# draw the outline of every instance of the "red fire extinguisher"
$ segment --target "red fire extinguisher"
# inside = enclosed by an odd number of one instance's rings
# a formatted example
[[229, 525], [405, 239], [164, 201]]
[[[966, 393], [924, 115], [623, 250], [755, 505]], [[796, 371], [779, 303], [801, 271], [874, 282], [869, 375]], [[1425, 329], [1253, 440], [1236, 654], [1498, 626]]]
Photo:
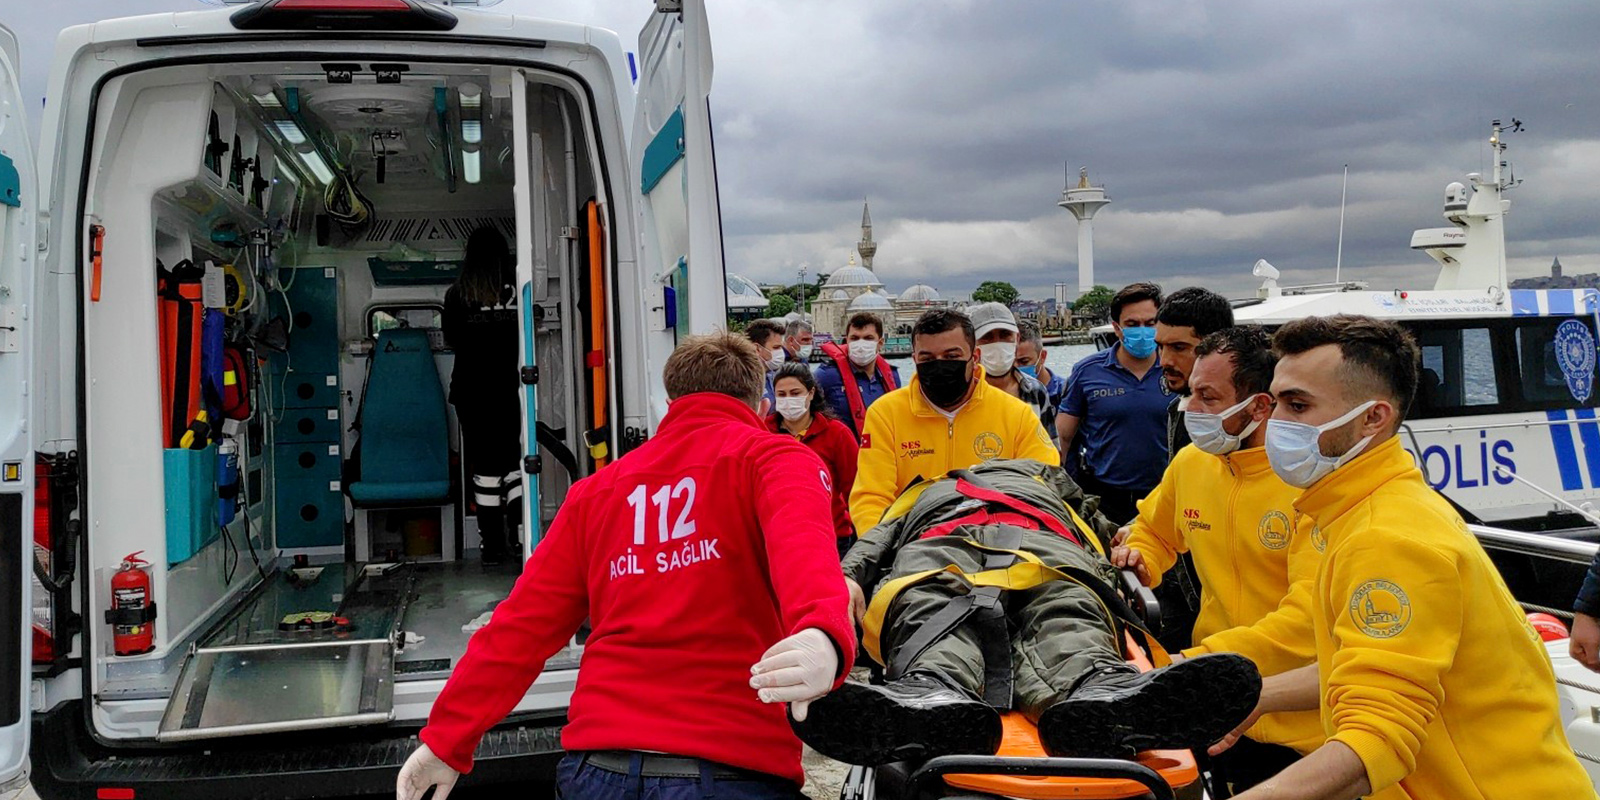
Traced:
[[111, 607], [106, 614], [106, 620], [113, 628], [113, 648], [116, 655], [125, 656], [147, 653], [154, 649], [152, 623], [156, 616], [156, 605], [151, 599], [151, 579], [145, 568], [149, 563], [138, 557], [144, 552], [139, 551], [124, 557], [120, 568], [111, 579]]

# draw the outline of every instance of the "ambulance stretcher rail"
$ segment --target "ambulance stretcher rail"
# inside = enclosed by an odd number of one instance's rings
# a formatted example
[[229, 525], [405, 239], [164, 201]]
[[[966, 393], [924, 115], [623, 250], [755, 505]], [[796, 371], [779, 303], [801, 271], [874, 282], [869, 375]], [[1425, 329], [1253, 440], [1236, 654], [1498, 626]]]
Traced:
[[953, 755], [933, 758], [913, 773], [908, 782], [907, 798], [921, 798], [924, 790], [933, 791], [941, 788], [945, 775], [988, 774], [1032, 776], [1084, 777], [1135, 781], [1149, 790], [1149, 796], [1155, 800], [1177, 800], [1174, 791], [1158, 773], [1146, 766], [1132, 761], [1109, 759], [1053, 758], [1029, 758], [965, 755]]

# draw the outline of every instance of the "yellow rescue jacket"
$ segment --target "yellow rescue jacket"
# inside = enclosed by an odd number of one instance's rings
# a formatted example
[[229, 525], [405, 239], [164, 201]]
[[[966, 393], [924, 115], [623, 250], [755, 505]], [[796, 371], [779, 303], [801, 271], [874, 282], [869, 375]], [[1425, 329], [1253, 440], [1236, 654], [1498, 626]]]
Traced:
[[1484, 551], [1449, 504], [1432, 490], [1397, 438], [1389, 438], [1307, 489], [1295, 506], [1317, 523], [1327, 543], [1313, 589], [1313, 615], [1323, 723], [1330, 739], [1348, 745], [1364, 763], [1374, 800], [1413, 798], [1470, 798], [1489, 800], [1597, 797], [1564, 734], [1553, 670], [1545, 648]]
[[[1193, 634], [1196, 645], [1183, 652], [1187, 657], [1211, 652], [1238, 652], [1255, 662], [1266, 676], [1308, 665], [1315, 660], [1310, 615], [1310, 595], [1320, 555], [1308, 531], [1296, 533], [1294, 502], [1301, 492], [1280, 480], [1270, 467], [1263, 447], [1252, 448], [1219, 457], [1186, 445], [1171, 461], [1160, 483], [1140, 504], [1125, 545], [1143, 554], [1156, 585], [1182, 552], [1191, 552], [1202, 588], [1201, 603]], [[1248, 732], [1252, 739], [1289, 746], [1306, 753], [1324, 743], [1320, 718], [1312, 711], [1266, 715]]]
[[851, 518], [859, 534], [876, 526], [897, 496], [917, 478], [936, 479], [955, 469], [965, 469], [993, 459], [1031, 459], [1059, 467], [1059, 455], [1052, 437], [1045, 432], [1036, 413], [1028, 404], [988, 384], [981, 367], [974, 367], [975, 388], [967, 403], [950, 420], [926, 400], [915, 375], [906, 386], [883, 395], [867, 409], [858, 458], [858, 471], [850, 499]]

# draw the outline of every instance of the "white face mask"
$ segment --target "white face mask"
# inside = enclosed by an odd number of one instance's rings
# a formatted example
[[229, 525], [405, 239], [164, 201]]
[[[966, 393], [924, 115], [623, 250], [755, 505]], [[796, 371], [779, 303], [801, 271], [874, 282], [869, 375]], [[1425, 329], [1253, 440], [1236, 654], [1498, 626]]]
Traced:
[[805, 415], [811, 404], [811, 399], [807, 396], [777, 397], [774, 404], [776, 410], [784, 419], [792, 422]]
[[1269, 420], [1265, 444], [1269, 462], [1277, 475], [1286, 483], [1297, 488], [1308, 488], [1339, 467], [1353, 459], [1363, 451], [1373, 437], [1364, 437], [1341, 456], [1325, 456], [1320, 449], [1320, 434], [1346, 425], [1375, 405], [1377, 400], [1369, 400], [1355, 407], [1341, 417], [1319, 426], [1277, 419]]
[[1011, 371], [1014, 365], [1016, 348], [1015, 343], [1005, 342], [993, 342], [986, 344], [980, 345], [980, 361], [987, 376], [998, 377], [1005, 375]]
[[775, 371], [781, 367], [785, 362], [786, 358], [786, 353], [781, 347], [777, 349], [769, 351], [770, 357], [767, 363], [767, 367], [768, 371]]
[[1214, 455], [1221, 456], [1238, 450], [1244, 440], [1259, 427], [1261, 421], [1252, 419], [1238, 435], [1226, 433], [1224, 422], [1248, 407], [1257, 396], [1251, 396], [1238, 404], [1217, 414], [1186, 410], [1184, 414], [1184, 424], [1192, 442], [1201, 451]]
[[858, 339], [848, 342], [848, 356], [850, 361], [857, 366], [865, 367], [875, 362], [878, 354], [878, 342], [873, 340]]
[[803, 345], [797, 348], [797, 356], [802, 360], [808, 360], [813, 350], [814, 345]]

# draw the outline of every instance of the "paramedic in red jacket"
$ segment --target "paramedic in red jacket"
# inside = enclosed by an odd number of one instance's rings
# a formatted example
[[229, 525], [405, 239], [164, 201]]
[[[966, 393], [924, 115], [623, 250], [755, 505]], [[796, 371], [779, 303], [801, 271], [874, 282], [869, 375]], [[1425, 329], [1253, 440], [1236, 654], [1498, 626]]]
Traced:
[[833, 497], [832, 508], [836, 539], [841, 559], [856, 539], [848, 508], [849, 495], [855, 480], [859, 447], [854, 433], [832, 415], [809, 367], [802, 363], [785, 363], [774, 377], [774, 410], [767, 420], [772, 431], [794, 437], [818, 455], [828, 469]]
[[669, 358], [663, 375], [670, 407], [655, 436], [627, 456], [574, 486], [510, 595], [473, 639], [433, 708], [421, 742], [398, 776], [399, 800], [417, 800], [432, 785], [439, 800], [471, 764], [480, 737], [516, 706], [549, 657], [565, 645], [587, 616], [592, 624], [561, 740], [568, 753], [558, 769], [558, 786], [564, 798], [615, 798], [647, 792], [667, 800], [675, 798], [799, 798], [801, 746], [786, 720], [784, 702], [797, 719], [806, 717], [807, 704], [843, 682], [857, 649], [834, 542], [827, 473], [817, 456], [795, 440], [768, 432], [762, 419], [765, 368], [754, 346], [743, 337], [721, 333], [687, 339]]

